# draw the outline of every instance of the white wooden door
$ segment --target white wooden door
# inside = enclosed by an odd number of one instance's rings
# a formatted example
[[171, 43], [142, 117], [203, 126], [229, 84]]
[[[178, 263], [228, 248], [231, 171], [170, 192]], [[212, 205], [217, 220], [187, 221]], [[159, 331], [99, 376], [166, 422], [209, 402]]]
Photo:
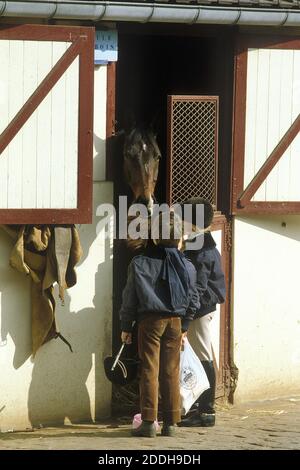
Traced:
[[0, 120], [0, 223], [70, 223], [90, 221], [91, 216], [92, 154], [93, 78], [93, 28], [76, 28], [33, 25], [0, 28], [0, 103], [1, 107]]

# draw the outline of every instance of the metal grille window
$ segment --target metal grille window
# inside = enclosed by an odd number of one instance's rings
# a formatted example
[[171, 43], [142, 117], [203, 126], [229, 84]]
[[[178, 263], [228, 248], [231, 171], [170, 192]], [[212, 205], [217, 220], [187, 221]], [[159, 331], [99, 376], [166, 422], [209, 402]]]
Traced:
[[216, 204], [217, 196], [217, 150], [218, 128], [218, 96], [185, 96], [169, 95], [168, 100], [168, 190], [169, 202], [173, 204], [191, 197], [203, 197], [209, 200], [212, 204]]

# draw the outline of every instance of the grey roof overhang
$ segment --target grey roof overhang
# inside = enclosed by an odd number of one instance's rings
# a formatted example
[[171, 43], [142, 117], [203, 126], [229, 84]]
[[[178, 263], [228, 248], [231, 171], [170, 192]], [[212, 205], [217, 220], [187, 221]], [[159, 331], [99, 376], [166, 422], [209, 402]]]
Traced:
[[156, 1], [87, 1], [65, 0], [61, 1], [51, 0], [20, 0], [0, 1], [0, 17], [36, 18], [47, 19], [66, 19], [98, 21], [126, 21], [146, 23], [153, 22], [196, 24], [250, 25], [279, 26], [300, 26], [300, 1], [292, 0], [259, 0], [255, 2], [250, 0], [202, 0], [190, 1], [186, 0], [168, 2], [164, 0]]

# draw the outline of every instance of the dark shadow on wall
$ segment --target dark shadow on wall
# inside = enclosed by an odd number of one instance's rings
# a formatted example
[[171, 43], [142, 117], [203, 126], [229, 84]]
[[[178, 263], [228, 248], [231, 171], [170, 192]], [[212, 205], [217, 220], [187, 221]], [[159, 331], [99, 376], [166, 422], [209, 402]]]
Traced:
[[[93, 197], [93, 217], [95, 225], [83, 224], [77, 224], [76, 226], [79, 231], [81, 241], [83, 250], [83, 255], [78, 265], [79, 266], [87, 259], [89, 255], [90, 249], [97, 236], [96, 232], [96, 224], [99, 222], [100, 218], [96, 216], [96, 212], [97, 208], [101, 203], [110, 201], [95, 200]], [[93, 159], [93, 174], [94, 184], [100, 182], [103, 184], [109, 184], [109, 182], [104, 181], [105, 179], [104, 169], [105, 165], [105, 149], [106, 141], [99, 137], [94, 133], [93, 143], [96, 154]]]
[[31, 354], [31, 324], [30, 301], [30, 287], [29, 280], [24, 275], [17, 272], [9, 266], [9, 261], [10, 253], [13, 247], [13, 243], [9, 236], [1, 230], [0, 233], [0, 282], [1, 316], [0, 349], [7, 347], [8, 337], [10, 336], [15, 345], [15, 350], [13, 360], [13, 367], [17, 369], [22, 366]]
[[[103, 411], [103, 394], [109, 393], [105, 385], [105, 376], [103, 364], [104, 357], [111, 354], [111, 306], [112, 248], [109, 240], [105, 241], [105, 260], [98, 265], [97, 274], [92, 274], [87, 283], [95, 283], [95, 294], [92, 307], [90, 301], [84, 299], [85, 293], [82, 287], [80, 292], [83, 297], [81, 304], [90, 306], [73, 312], [69, 294], [66, 293], [65, 306], [61, 308], [56, 290], [57, 310], [56, 314], [60, 331], [72, 345], [74, 353], [70, 352], [67, 346], [58, 338], [42, 346], [33, 360], [32, 378], [28, 398], [28, 410], [29, 418], [33, 426], [44, 426], [52, 424], [63, 424], [66, 417], [73, 423], [92, 421], [91, 408], [95, 410], [96, 419], [110, 415], [110, 409]], [[13, 365], [16, 369], [22, 366], [31, 355], [30, 283], [26, 276], [18, 273], [9, 266], [9, 258], [13, 243], [7, 234], [0, 230], [0, 291], [1, 313], [0, 350], [5, 347], [10, 336], [15, 346]], [[84, 254], [79, 264], [80, 267], [87, 259], [90, 253], [91, 247], [96, 240], [96, 225], [101, 219], [97, 216], [93, 225], [84, 225], [78, 226]], [[95, 379], [95, 403], [91, 405], [86, 383], [88, 376], [91, 381]], [[94, 160], [96, 166], [98, 159], [102, 161], [101, 143], [99, 138], [95, 143], [97, 154]], [[98, 204], [110, 201], [96, 200], [93, 210], [94, 218]], [[89, 377], [94, 360], [95, 366], [95, 377]], [[110, 311], [103, 311], [104, 307]], [[77, 285], [74, 289], [81, 288]]]
[[104, 176], [105, 178], [106, 156], [106, 140], [105, 140], [101, 138], [95, 133], [94, 134], [93, 140], [94, 148], [96, 155], [94, 156], [93, 163], [93, 170], [94, 180], [98, 180], [100, 176], [101, 180]]
[[85, 385], [92, 366], [92, 354], [94, 350], [94, 345], [89, 333], [89, 328], [95, 328], [95, 309], [88, 309], [78, 312], [70, 312], [70, 298], [67, 293], [63, 312], [57, 312], [61, 331], [72, 345], [73, 353], [58, 339], [53, 340], [41, 347], [33, 361], [32, 379], [29, 390], [28, 403], [28, 411], [29, 419], [33, 427], [39, 427], [53, 424], [58, 425], [63, 425], [66, 417], [73, 423], [86, 422], [92, 422], [89, 394]]
[[[84, 308], [79, 311], [71, 311], [71, 302], [70, 295], [66, 292], [64, 307], [57, 305], [57, 319], [60, 331], [71, 344], [73, 349], [73, 354], [60, 339], [52, 340], [40, 349], [33, 360], [34, 364], [28, 399], [28, 411], [29, 419], [33, 427], [56, 425], [63, 425], [66, 418], [72, 423], [89, 423], [93, 422], [91, 410], [95, 408], [95, 418], [111, 415], [109, 408], [104, 414], [101, 405], [103, 394], [108, 392], [103, 388], [105, 377], [103, 363], [104, 357], [110, 354], [111, 342], [111, 313], [103, 311], [104, 306], [109, 306], [111, 301], [110, 286], [110, 258], [111, 250], [109, 240], [105, 241], [105, 261], [99, 265], [94, 281], [96, 294], [93, 300], [93, 307]], [[91, 406], [90, 398], [86, 383], [88, 379], [95, 381], [95, 403]], [[89, 377], [93, 364], [93, 360], [95, 364], [95, 377]], [[87, 250], [90, 246], [85, 246], [86, 239], [84, 238], [83, 249]]]
[[[22, 366], [31, 355], [31, 324], [30, 301], [30, 281], [24, 275], [17, 272], [9, 266], [9, 259], [14, 243], [7, 233], [0, 228], [0, 297], [1, 307], [0, 350], [6, 347], [9, 335], [12, 338], [15, 348], [13, 363], [14, 368], [17, 369]], [[90, 247], [96, 238], [96, 231], [91, 229], [89, 225], [78, 226], [85, 238], [84, 245], [84, 252], [80, 264], [82, 264], [88, 256]], [[94, 166], [96, 167], [103, 164], [103, 145], [104, 141], [95, 136], [95, 141], [94, 143], [97, 153], [94, 159]], [[94, 214], [96, 209], [94, 207]]]
[[[94, 184], [100, 183], [104, 185], [111, 185], [114, 178], [113, 172], [115, 171], [118, 175], [118, 179], [123, 178], [123, 159], [122, 155], [123, 147], [123, 135], [113, 137], [103, 140], [94, 133], [94, 148], [96, 153], [93, 159], [93, 166]], [[93, 212], [93, 216], [95, 220], [95, 228], [91, 229], [92, 225], [77, 224], [76, 226], [80, 231], [81, 242], [83, 239], [83, 255], [78, 265], [81, 265], [89, 255], [90, 249], [96, 237], [96, 225], [100, 222], [101, 218], [100, 216], [96, 216], [97, 207], [103, 203], [113, 203], [113, 192], [111, 201], [105, 200], [94, 200]], [[127, 185], [127, 191], [130, 191], [128, 187]]]

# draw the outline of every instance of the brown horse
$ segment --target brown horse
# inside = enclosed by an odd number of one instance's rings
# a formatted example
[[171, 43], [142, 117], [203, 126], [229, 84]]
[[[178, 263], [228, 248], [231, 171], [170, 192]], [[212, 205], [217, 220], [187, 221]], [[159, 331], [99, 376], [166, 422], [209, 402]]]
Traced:
[[157, 180], [159, 167], [159, 161], [161, 157], [161, 153], [156, 140], [156, 135], [152, 129], [134, 127], [131, 131], [126, 134], [124, 146], [124, 171], [127, 182], [131, 188], [134, 196], [134, 202], [145, 204], [150, 214], [152, 213], [153, 205], [155, 198], [154, 193]]

